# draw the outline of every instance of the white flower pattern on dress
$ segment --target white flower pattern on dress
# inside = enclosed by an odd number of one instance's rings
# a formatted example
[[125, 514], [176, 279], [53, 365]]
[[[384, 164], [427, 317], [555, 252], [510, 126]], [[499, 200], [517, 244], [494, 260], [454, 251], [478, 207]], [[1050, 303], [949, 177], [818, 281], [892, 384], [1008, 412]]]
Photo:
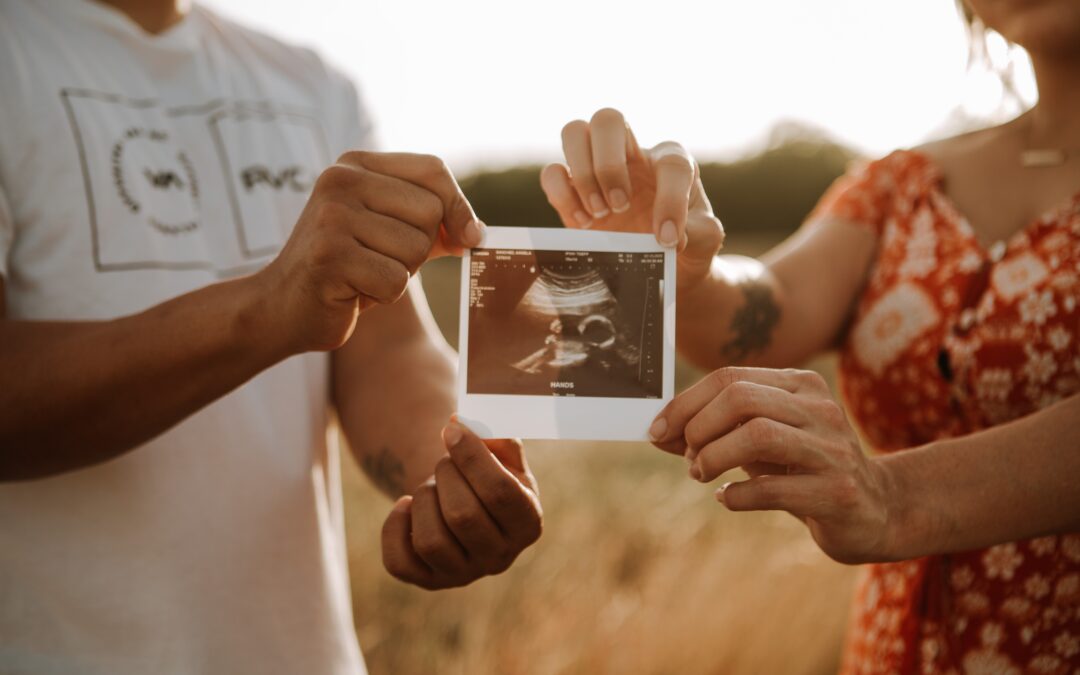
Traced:
[[855, 357], [870, 371], [880, 376], [890, 364], [894, 362], [921, 334], [939, 322], [940, 316], [932, 301], [922, 289], [911, 283], [903, 283], [883, 295], [875, 306], [867, 313], [853, 330], [852, 341]]
[[1045, 290], [1041, 292], [1033, 292], [1024, 297], [1018, 306], [1022, 321], [1026, 323], [1041, 326], [1045, 324], [1047, 320], [1058, 313], [1053, 291]]
[[1033, 289], [1045, 279], [1049, 273], [1047, 266], [1037, 257], [1030, 253], [1024, 253], [1013, 258], [1001, 261], [993, 270], [991, 277], [993, 286], [999, 296], [1004, 300], [1008, 302]]
[[1015, 543], [1011, 542], [991, 547], [985, 551], [982, 557], [982, 561], [988, 578], [998, 578], [1011, 581], [1016, 570], [1023, 563], [1023, 555], [1018, 551]]

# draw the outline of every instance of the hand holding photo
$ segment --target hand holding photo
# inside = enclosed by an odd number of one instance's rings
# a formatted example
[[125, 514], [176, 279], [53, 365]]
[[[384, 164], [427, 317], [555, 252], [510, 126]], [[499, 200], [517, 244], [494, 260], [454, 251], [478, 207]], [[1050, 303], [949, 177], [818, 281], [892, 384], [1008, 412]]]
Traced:
[[509, 437], [595, 440], [646, 440], [648, 424], [674, 394], [674, 251], [661, 248], [652, 235], [558, 229], [489, 227], [483, 243], [463, 256], [458, 390], [459, 418], [484, 438]]

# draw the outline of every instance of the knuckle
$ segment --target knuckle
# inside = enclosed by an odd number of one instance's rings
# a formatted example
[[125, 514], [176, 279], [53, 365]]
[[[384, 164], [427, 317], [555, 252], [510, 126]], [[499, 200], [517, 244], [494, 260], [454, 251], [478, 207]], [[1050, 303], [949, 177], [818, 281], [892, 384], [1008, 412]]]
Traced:
[[695, 417], [688, 422], [684, 430], [684, 437], [688, 445], [693, 448], [700, 448], [708, 442], [708, 438], [703, 429], [703, 425], [699, 419]]
[[403, 294], [409, 282], [410, 274], [403, 264], [398, 261], [383, 257], [378, 264], [374, 266], [374, 270], [378, 277], [378, 287], [380, 295], [379, 299], [386, 301], [394, 301]]
[[561, 138], [564, 143], [574, 140], [583, 136], [588, 132], [589, 127], [588, 123], [580, 119], [576, 119], [567, 123], [561, 130]]
[[521, 496], [516, 486], [510, 484], [506, 481], [500, 481], [491, 486], [487, 501], [492, 510], [496, 512], [504, 512], [516, 506], [519, 501]]
[[625, 126], [625, 119], [622, 113], [617, 109], [610, 107], [605, 107], [596, 111], [591, 118], [591, 123], [594, 127], [598, 125], [603, 126], [613, 125]]
[[602, 183], [608, 185], [622, 182], [625, 172], [624, 165], [614, 161], [606, 160], [595, 165], [596, 178]]
[[682, 152], [664, 152], [655, 161], [656, 165], [661, 168], [672, 171], [693, 175], [694, 169], [692, 161]]
[[846, 426], [846, 415], [843, 409], [840, 405], [831, 399], [822, 399], [815, 412], [815, 416], [822, 420], [827, 426], [835, 428]]
[[371, 154], [369, 151], [359, 150], [350, 150], [343, 153], [339, 156], [338, 163], [357, 166], [362, 166]]
[[434, 194], [426, 193], [419, 205], [419, 213], [421, 220], [420, 224], [432, 229], [436, 228], [443, 221], [444, 215], [444, 211], [442, 203]]
[[458, 507], [454, 507], [444, 511], [443, 515], [447, 523], [453, 530], [469, 532], [475, 531], [480, 521], [480, 514], [471, 509]]
[[702, 234], [712, 249], [719, 249], [722, 245], [725, 238], [725, 233], [721, 221], [713, 215], [709, 215], [702, 218], [704, 225]]
[[596, 176], [592, 167], [580, 167], [572, 171], [571, 179], [577, 189], [582, 192], [587, 193], [594, 190], [597, 182]]
[[859, 486], [853, 475], [849, 474], [843, 474], [835, 477], [831, 488], [832, 494], [831, 498], [838, 506], [848, 507], [853, 505], [858, 501], [859, 491]]
[[316, 180], [314, 191], [318, 192], [336, 192], [346, 190], [353, 186], [357, 178], [357, 171], [339, 163], [332, 165], [324, 170]]
[[828, 390], [828, 386], [825, 380], [818, 372], [809, 370], [792, 370], [794, 377], [799, 386], [812, 391], [819, 391]]
[[732, 383], [724, 389], [721, 395], [724, 397], [725, 405], [738, 413], [747, 413], [751, 412], [755, 405], [758, 393], [758, 389], [754, 384], [740, 380]]
[[778, 436], [778, 428], [775, 422], [766, 418], [756, 417], [746, 422], [743, 426], [746, 434], [750, 442], [755, 446], [762, 446], [769, 445], [776, 441]]
[[436, 176], [449, 175], [450, 171], [443, 159], [437, 156], [429, 154], [419, 154], [415, 156], [418, 163], [429, 176]]
[[443, 550], [443, 541], [439, 537], [429, 533], [413, 533], [413, 548], [420, 557], [426, 560], [432, 558], [438, 557]]
[[734, 368], [725, 367], [713, 371], [708, 375], [716, 389], [722, 391], [737, 381]]

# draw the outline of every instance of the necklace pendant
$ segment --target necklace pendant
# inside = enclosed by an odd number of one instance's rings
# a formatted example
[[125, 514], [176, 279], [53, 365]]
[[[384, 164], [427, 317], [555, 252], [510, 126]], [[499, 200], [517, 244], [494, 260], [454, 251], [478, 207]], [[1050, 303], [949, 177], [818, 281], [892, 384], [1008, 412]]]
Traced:
[[1061, 149], [1029, 149], [1021, 152], [1020, 161], [1023, 168], [1042, 168], [1058, 166], [1064, 164], [1067, 158], [1067, 154], [1065, 150]]

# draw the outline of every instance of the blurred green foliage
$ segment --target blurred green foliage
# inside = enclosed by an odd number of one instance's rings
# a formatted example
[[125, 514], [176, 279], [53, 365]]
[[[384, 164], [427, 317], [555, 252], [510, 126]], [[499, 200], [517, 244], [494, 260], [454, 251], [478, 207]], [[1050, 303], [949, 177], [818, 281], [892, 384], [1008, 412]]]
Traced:
[[[768, 145], [761, 153], [729, 163], [707, 162], [701, 164], [702, 181], [715, 211], [729, 234], [767, 231], [771, 234], [791, 232], [799, 225], [831, 182], [842, 173], [855, 156], [852, 151], [818, 134], [799, 128], [782, 127], [774, 132]], [[557, 215], [548, 204], [539, 184], [540, 166], [533, 165], [472, 174], [461, 181], [462, 187], [477, 212], [488, 224], [509, 226], [556, 227], [560, 225]]]

